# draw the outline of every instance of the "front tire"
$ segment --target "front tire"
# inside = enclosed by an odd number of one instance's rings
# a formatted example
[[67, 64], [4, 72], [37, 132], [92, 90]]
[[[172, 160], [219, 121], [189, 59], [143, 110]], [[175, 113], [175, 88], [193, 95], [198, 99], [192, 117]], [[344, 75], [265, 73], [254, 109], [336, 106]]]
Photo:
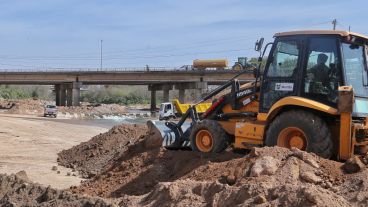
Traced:
[[266, 146], [277, 146], [289, 148], [294, 147], [308, 152], [312, 152], [324, 158], [331, 158], [333, 155], [333, 145], [332, 136], [327, 124], [318, 116], [312, 113], [301, 110], [291, 110], [283, 113], [277, 117], [271, 124], [267, 131], [266, 138]]
[[270, 125], [266, 133], [266, 137], [265, 144], [268, 146], [277, 146], [284, 147], [288, 148], [295, 147], [299, 149], [314, 153], [324, 158], [329, 158], [333, 156], [333, 145], [332, 136], [330, 131], [326, 122], [316, 115], [312, 113], [306, 111], [300, 110], [292, 110], [283, 113], [277, 117], [275, 119]]
[[208, 153], [218, 153], [223, 151], [227, 148], [229, 140], [228, 136], [225, 131], [222, 127], [217, 121], [211, 120], [203, 120], [196, 123], [193, 127], [190, 137], [191, 146], [193, 151], [198, 151]]

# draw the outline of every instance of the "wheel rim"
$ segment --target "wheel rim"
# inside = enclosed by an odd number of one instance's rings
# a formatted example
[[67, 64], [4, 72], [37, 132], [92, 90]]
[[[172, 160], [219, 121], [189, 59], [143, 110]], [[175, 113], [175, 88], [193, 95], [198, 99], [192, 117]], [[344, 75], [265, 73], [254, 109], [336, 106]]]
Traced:
[[199, 150], [199, 151], [206, 152], [210, 152], [212, 150], [213, 146], [213, 137], [211, 133], [207, 130], [201, 130], [197, 133], [196, 138], [196, 145]]
[[281, 147], [290, 148], [294, 147], [299, 149], [302, 150], [306, 150], [308, 144], [306, 136], [304, 132], [300, 129], [296, 127], [290, 127], [283, 129], [280, 133], [278, 137], [277, 145]]

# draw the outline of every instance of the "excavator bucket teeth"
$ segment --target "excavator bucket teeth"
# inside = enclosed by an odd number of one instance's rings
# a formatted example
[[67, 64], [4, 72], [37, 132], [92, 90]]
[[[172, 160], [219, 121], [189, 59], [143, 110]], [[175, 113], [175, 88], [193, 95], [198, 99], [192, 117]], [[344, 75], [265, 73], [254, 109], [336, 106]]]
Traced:
[[[187, 147], [191, 146], [189, 141], [184, 141], [179, 147], [175, 141], [181, 137], [176, 137], [176, 135], [171, 129], [166, 126], [164, 121], [150, 121], [152, 120], [148, 121], [147, 120], [148, 132], [150, 136], [150, 139], [161, 140], [162, 140], [162, 145], [166, 148], [178, 148]], [[183, 132], [185, 132], [190, 127], [190, 123], [183, 123], [182, 128]]]

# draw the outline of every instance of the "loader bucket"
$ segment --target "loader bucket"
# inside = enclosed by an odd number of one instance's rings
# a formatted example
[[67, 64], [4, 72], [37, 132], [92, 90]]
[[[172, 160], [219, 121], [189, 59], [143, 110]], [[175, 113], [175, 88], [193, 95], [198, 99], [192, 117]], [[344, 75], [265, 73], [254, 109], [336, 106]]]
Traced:
[[[177, 138], [174, 132], [169, 128], [165, 125], [165, 121], [153, 121], [149, 120], [151, 121], [147, 121], [148, 131], [151, 140], [156, 143], [160, 142], [165, 148], [176, 148], [178, 147], [174, 145], [174, 143]], [[190, 123], [184, 123], [182, 126], [183, 133], [184, 132], [190, 127]], [[182, 145], [181, 147], [187, 147], [191, 146], [189, 141], [185, 141]]]

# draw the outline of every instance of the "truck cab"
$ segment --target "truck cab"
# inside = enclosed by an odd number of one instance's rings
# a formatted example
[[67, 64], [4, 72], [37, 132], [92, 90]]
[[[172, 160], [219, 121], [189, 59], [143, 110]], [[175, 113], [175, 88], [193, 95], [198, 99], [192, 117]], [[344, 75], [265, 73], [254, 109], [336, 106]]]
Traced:
[[167, 120], [171, 118], [174, 118], [175, 116], [175, 109], [172, 103], [168, 102], [163, 102], [165, 103], [161, 103], [159, 113], [159, 120]]

